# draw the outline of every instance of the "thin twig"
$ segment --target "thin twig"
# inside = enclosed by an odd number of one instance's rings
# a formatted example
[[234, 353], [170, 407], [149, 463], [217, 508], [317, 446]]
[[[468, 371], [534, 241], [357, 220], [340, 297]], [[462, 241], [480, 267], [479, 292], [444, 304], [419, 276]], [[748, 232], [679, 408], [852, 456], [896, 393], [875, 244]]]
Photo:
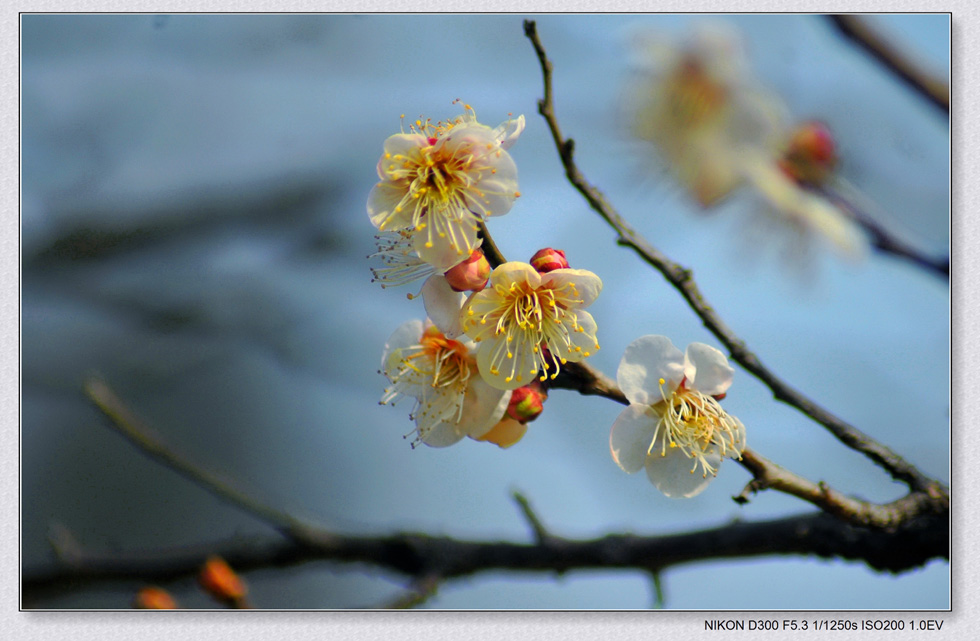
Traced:
[[890, 43], [869, 24], [866, 19], [856, 15], [829, 15], [827, 17], [838, 31], [857, 45], [892, 72], [908, 86], [948, 116], [950, 109], [949, 87], [947, 83], [924, 70], [896, 47]]
[[301, 521], [288, 514], [262, 503], [235, 486], [232, 482], [201, 466], [192, 463], [163, 442], [115, 393], [103, 379], [91, 377], [84, 382], [84, 393], [110, 420], [110, 425], [147, 455], [191, 480], [211, 493], [242, 508], [288, 536], [300, 540], [329, 536], [327, 533]]
[[704, 324], [728, 350], [733, 360], [768, 386], [776, 399], [796, 408], [826, 428], [847, 446], [864, 454], [898, 480], [915, 490], [924, 490], [936, 487], [938, 483], [928, 478], [897, 454], [819, 406], [784, 382], [766, 367], [727, 326], [703, 297], [693, 278], [691, 271], [670, 260], [634, 231], [607, 201], [602, 193], [588, 182], [577, 167], [573, 159], [574, 143], [562, 135], [554, 110], [552, 83], [552, 65], [539, 39], [534, 21], [524, 21], [525, 34], [533, 45], [542, 69], [544, 96], [538, 103], [539, 112], [548, 125], [568, 180], [585, 198], [590, 205], [618, 234], [618, 244], [631, 248], [645, 261], [659, 271], [682, 296]]
[[532, 530], [536, 543], [542, 543], [551, 536], [531, 506], [527, 498], [520, 491], [513, 491], [512, 496]]

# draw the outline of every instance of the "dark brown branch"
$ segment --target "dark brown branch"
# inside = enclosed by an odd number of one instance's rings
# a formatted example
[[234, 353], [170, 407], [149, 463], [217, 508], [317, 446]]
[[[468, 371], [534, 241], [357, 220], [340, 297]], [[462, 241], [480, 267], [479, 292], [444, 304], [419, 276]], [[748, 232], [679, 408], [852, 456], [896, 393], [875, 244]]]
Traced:
[[497, 247], [489, 233], [485, 221], [479, 222], [479, 233], [482, 240], [481, 248], [491, 267], [496, 268], [507, 261]]
[[950, 109], [949, 88], [946, 83], [925, 71], [884, 38], [862, 17], [855, 15], [829, 15], [828, 18], [837, 31], [853, 42], [892, 72], [908, 86], [948, 116]]
[[[527, 501], [518, 500], [536, 535], [534, 545], [495, 541], [465, 541], [416, 533], [399, 533], [378, 537], [348, 536], [307, 525], [227, 488], [231, 485], [179, 457], [150, 431], [101, 380], [87, 383], [87, 392], [123, 434], [145, 453], [195, 481], [199, 485], [275, 525], [285, 538], [236, 539], [219, 543], [152, 551], [92, 553], [63, 530], [54, 534], [60, 565], [45, 570], [25, 571], [23, 578], [23, 607], [30, 608], [52, 596], [88, 585], [117, 581], [166, 583], [196, 575], [204, 559], [217, 554], [240, 572], [263, 568], [284, 567], [315, 561], [366, 563], [415, 578], [413, 592], [397, 602], [412, 605], [423, 601], [443, 581], [494, 570], [560, 573], [577, 569], [637, 569], [656, 577], [667, 567], [700, 561], [776, 555], [805, 555], [862, 561], [875, 569], [897, 573], [918, 567], [933, 558], [949, 558], [949, 511], [923, 502], [911, 508], [900, 500], [891, 505], [903, 518], [867, 523], [875, 528], [851, 525], [831, 514], [812, 514], [756, 523], [735, 522], [718, 528], [666, 536], [609, 535], [593, 540], [572, 540], [553, 535], [545, 529]], [[743, 456], [743, 463], [754, 475], [759, 489], [771, 487], [792, 493], [794, 484], [806, 488], [813, 486], [750, 452]], [[850, 499], [830, 494], [819, 485], [825, 496], [821, 500], [848, 507]], [[619, 390], [611, 390], [608, 397], [618, 400]]]
[[440, 582], [490, 571], [559, 573], [582, 569], [642, 570], [655, 575], [667, 568], [697, 562], [781, 555], [807, 556], [862, 561], [875, 570], [899, 573], [922, 566], [931, 559], [949, 559], [948, 519], [939, 515], [924, 514], [892, 530], [875, 530], [849, 525], [828, 514], [817, 513], [759, 522], [738, 522], [694, 532], [662, 536], [611, 534], [596, 539], [578, 540], [549, 536], [533, 544], [493, 541], [472, 541], [415, 533], [400, 533], [377, 537], [335, 535], [318, 543], [283, 539], [235, 539], [214, 544], [151, 551], [91, 553], [79, 552], [70, 566], [24, 571], [22, 597], [27, 609], [54, 596], [81, 588], [113, 582], [153, 583], [162, 584], [193, 577], [208, 554], [218, 554], [241, 572], [260, 569], [289, 567], [316, 561], [364, 563], [414, 578], [438, 577]]
[[562, 135], [554, 111], [551, 70], [552, 65], [540, 41], [534, 21], [525, 21], [524, 29], [536, 52], [542, 69], [545, 96], [538, 103], [539, 112], [548, 125], [569, 181], [584, 197], [592, 208], [618, 233], [618, 244], [631, 248], [645, 261], [660, 272], [678, 291], [704, 324], [728, 350], [733, 360], [768, 386], [776, 399], [796, 408], [825, 427], [847, 446], [862, 453], [912, 489], [945, 492], [937, 482], [928, 478], [897, 454], [822, 408], [781, 380], [758, 359], [722, 320], [704, 298], [694, 280], [691, 271], [670, 260], [634, 231], [607, 201], [602, 193], [588, 182], [577, 167], [573, 159], [574, 143]]

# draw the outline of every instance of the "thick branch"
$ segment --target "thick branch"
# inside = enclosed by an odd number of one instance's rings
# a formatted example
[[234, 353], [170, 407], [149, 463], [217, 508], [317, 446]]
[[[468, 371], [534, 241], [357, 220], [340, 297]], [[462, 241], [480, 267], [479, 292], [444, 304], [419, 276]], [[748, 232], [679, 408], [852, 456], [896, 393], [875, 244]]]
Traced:
[[451, 579], [470, 576], [489, 571], [540, 572], [563, 572], [582, 569], [625, 569], [657, 573], [667, 568], [695, 562], [779, 555], [799, 555], [860, 561], [877, 570], [897, 573], [916, 568], [935, 558], [948, 559], [948, 519], [924, 515], [893, 531], [875, 530], [853, 526], [820, 512], [761, 522], [740, 522], [689, 533], [661, 536], [610, 534], [596, 539], [574, 540], [549, 535], [533, 544], [493, 541], [472, 541], [415, 533], [400, 533], [378, 537], [334, 535], [318, 543], [283, 539], [235, 539], [213, 544], [145, 552], [78, 553], [70, 566], [23, 573], [23, 597], [25, 606], [82, 587], [117, 581], [165, 583], [194, 576], [206, 556], [217, 553], [239, 571], [288, 567], [315, 561], [365, 563], [420, 580], [427, 587]]
[[554, 111], [551, 73], [552, 65], [540, 41], [534, 21], [524, 21], [525, 33], [535, 48], [542, 70], [545, 96], [538, 103], [539, 111], [548, 125], [569, 181], [585, 198], [589, 204], [618, 234], [618, 243], [631, 248], [645, 261], [660, 272], [678, 291], [704, 324], [728, 350], [732, 358], [771, 389], [775, 398], [796, 408], [825, 427], [847, 446], [864, 454], [887, 471], [897, 480], [904, 482], [912, 489], [921, 490], [938, 485], [897, 454], [819, 406], [781, 380], [763, 364], [727, 326], [703, 297], [692, 276], [691, 271], [670, 260], [634, 231], [606, 200], [602, 193], [588, 182], [577, 167], [573, 158], [574, 143], [562, 135]]
[[[425, 600], [442, 581], [494, 570], [559, 573], [577, 569], [637, 569], [655, 576], [667, 567], [700, 561], [775, 555], [807, 555], [863, 561], [873, 568], [897, 573], [920, 566], [932, 558], [948, 558], [949, 510], [909, 509], [901, 500], [887, 507], [903, 513], [888, 523], [868, 522], [876, 528], [853, 526], [830, 514], [810, 514], [770, 521], [750, 523], [737, 522], [711, 529], [667, 536], [612, 534], [593, 540], [570, 540], [548, 532], [523, 496], [514, 495], [535, 533], [534, 545], [495, 541], [466, 541], [417, 533], [397, 533], [379, 538], [344, 535], [302, 523], [247, 496], [212, 473], [184, 460], [156, 437], [144, 423], [101, 381], [94, 378], [86, 383], [86, 393], [112, 421], [113, 425], [144, 453], [195, 481], [198, 485], [274, 525], [285, 537], [281, 539], [234, 539], [219, 543], [153, 551], [92, 553], [74, 541], [59, 555], [60, 565], [52, 569], [24, 572], [22, 593], [25, 607], [57, 594], [87, 585], [116, 581], [130, 581], [163, 583], [193, 576], [207, 557], [217, 553], [239, 571], [296, 565], [314, 561], [364, 563], [413, 577], [415, 589], [397, 603], [411, 606]], [[806, 489], [812, 485], [750, 452], [743, 456], [743, 464], [752, 471], [759, 486], [791, 491], [796, 486]], [[845, 506], [854, 500], [833, 495], [833, 501]], [[605, 394], [617, 401], [622, 394], [616, 388]]]

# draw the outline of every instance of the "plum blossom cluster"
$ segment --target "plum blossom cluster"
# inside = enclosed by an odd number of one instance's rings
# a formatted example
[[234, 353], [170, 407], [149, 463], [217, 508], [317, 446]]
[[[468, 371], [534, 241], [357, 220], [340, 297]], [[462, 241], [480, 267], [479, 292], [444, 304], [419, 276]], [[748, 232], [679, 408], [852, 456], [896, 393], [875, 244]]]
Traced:
[[759, 212], [768, 229], [775, 223], [804, 238], [819, 238], [846, 258], [856, 259], [866, 254], [868, 242], [842, 199], [827, 194], [827, 184], [833, 178], [837, 157], [832, 135], [825, 125], [813, 121], [790, 126], [785, 104], [753, 78], [739, 33], [724, 23], [702, 23], [679, 43], [649, 30], [634, 34], [633, 50], [636, 75], [623, 95], [632, 136], [649, 144], [670, 172], [702, 208], [709, 209], [743, 185], [757, 195]]
[[[385, 343], [380, 370], [389, 382], [379, 402], [391, 405], [410, 398], [413, 446], [446, 447], [467, 438], [508, 448], [524, 438], [529, 424], [542, 414], [549, 387], [567, 364], [584, 360], [600, 349], [596, 322], [588, 309], [603, 290], [602, 280], [589, 270], [571, 268], [564, 251], [545, 247], [525, 262], [509, 261], [492, 268], [482, 250], [481, 226], [489, 216], [507, 213], [518, 194], [516, 166], [507, 151], [523, 129], [523, 118], [512, 119], [492, 129], [479, 123], [467, 104], [461, 117], [434, 125], [419, 118], [408, 133], [395, 134], [386, 141], [378, 169], [379, 180], [368, 199], [368, 216], [378, 229], [376, 258], [382, 264], [371, 271], [383, 288], [423, 281], [418, 294], [408, 294], [409, 299], [422, 297], [427, 318], [410, 320], [398, 327]], [[664, 336], [644, 336], [627, 347], [618, 371], [618, 383], [630, 402], [613, 426], [609, 441], [614, 461], [628, 473], [645, 467], [649, 479], [667, 496], [688, 497], [698, 494], [717, 473], [723, 458], [739, 458], [745, 446], [745, 428], [719, 405], [731, 383], [733, 370], [719, 350], [694, 342], [683, 354]], [[803, 175], [808, 166], [797, 154], [786, 158], [789, 167]], [[695, 153], [678, 143], [676, 154]]]
[[562, 365], [584, 359], [599, 348], [595, 319], [585, 310], [602, 291], [601, 279], [589, 271], [570, 268], [563, 251], [547, 248], [536, 253], [529, 263], [506, 262], [493, 269], [483, 252], [480, 228], [489, 217], [507, 214], [519, 196], [516, 166], [508, 151], [524, 129], [524, 117], [511, 118], [493, 129], [479, 122], [472, 107], [463, 104], [463, 115], [436, 123], [420, 118], [406, 131], [387, 138], [377, 168], [379, 180], [368, 197], [367, 212], [378, 232], [373, 279], [385, 288], [423, 281], [418, 294], [408, 294], [410, 300], [421, 296], [427, 319], [408, 321], [394, 331], [385, 346], [380, 369], [389, 382], [380, 403], [392, 405], [405, 398], [412, 398], [413, 444], [446, 447], [467, 437], [509, 448], [526, 434], [527, 424], [540, 416], [547, 396], [547, 382], [557, 377]]

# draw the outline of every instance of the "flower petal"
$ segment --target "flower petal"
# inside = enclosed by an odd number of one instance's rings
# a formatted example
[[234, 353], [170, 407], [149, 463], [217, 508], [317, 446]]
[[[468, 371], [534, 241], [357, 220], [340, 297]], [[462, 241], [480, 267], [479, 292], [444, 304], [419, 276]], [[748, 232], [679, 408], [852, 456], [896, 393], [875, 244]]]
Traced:
[[568, 331], [569, 344], [557, 343], [553, 345], [553, 351], [559, 358], [563, 358], [569, 361], [576, 362], [588, 357], [594, 352], [600, 348], [596, 337], [597, 325], [590, 313], [584, 310], [574, 310], [574, 314], [579, 331], [575, 331], [569, 319], [571, 314], [567, 315], [562, 323]]
[[[429, 235], [423, 232], [415, 232], [412, 239], [413, 247], [420, 259], [433, 266], [439, 271], [443, 273], [468, 258], [474, 249], [480, 245], [475, 224], [471, 221], [471, 214], [466, 214], [462, 220], [444, 220], [445, 236], [433, 235], [430, 242]], [[435, 222], [435, 215], [431, 217]]]
[[456, 443], [464, 438], [464, 434], [459, 431], [456, 426], [447, 421], [442, 421], [426, 429], [419, 428], [420, 434], [419, 440], [428, 446], [438, 448], [450, 446]]
[[728, 363], [726, 356], [719, 350], [706, 344], [694, 342], [687, 347], [685, 358], [685, 373], [690, 388], [695, 389], [706, 395], [713, 396], [725, 393], [731, 386], [734, 370]]
[[426, 281], [421, 289], [424, 307], [428, 316], [436, 327], [448, 338], [453, 339], [463, 333], [460, 321], [460, 310], [466, 297], [463, 293], [454, 291], [444, 276], [440, 274], [433, 274]]
[[508, 417], [500, 421], [496, 424], [486, 433], [474, 440], [494, 443], [503, 449], [509, 448], [523, 438], [527, 430], [527, 425]]
[[730, 458], [737, 460], [741, 458], [741, 454], [744, 450], [746, 446], [746, 430], [744, 424], [734, 416], [729, 415], [736, 422], [736, 436], [734, 440], [736, 447], [729, 451], [726, 455]]
[[511, 392], [494, 388], [481, 379], [474, 371], [467, 388], [463, 408], [463, 414], [457, 428], [462, 434], [475, 438], [486, 434], [503, 417], [511, 397]]
[[404, 187], [391, 182], [384, 181], [375, 184], [368, 196], [367, 210], [371, 223], [377, 228], [384, 231], [396, 231], [408, 229], [413, 227], [412, 212], [409, 208], [397, 213], [396, 208], [404, 197], [406, 192]]
[[506, 150], [510, 148], [521, 134], [525, 127], [525, 119], [522, 114], [515, 119], [508, 120], [501, 124], [493, 130], [492, 135], [498, 140], [501, 147]]
[[658, 417], [651, 412], [648, 405], [631, 404], [621, 412], [612, 427], [610, 434], [610, 449], [613, 459], [621, 469], [630, 474], [637, 472], [644, 466], [647, 456], [647, 451], [652, 441], [654, 435]]
[[[533, 363], [530, 346], [524, 344], [508, 345], [503, 335], [497, 336], [492, 334], [482, 339], [477, 354], [477, 364], [480, 375], [487, 384], [499, 390], [512, 390], [527, 384], [533, 379], [530, 373]], [[494, 369], [494, 358], [502, 352], [509, 352], [513, 357], [501, 359], [501, 368]]]
[[581, 301], [578, 306], [582, 308], [590, 306], [601, 292], [603, 287], [601, 279], [595, 274], [587, 270], [563, 268], [554, 270], [545, 274], [542, 278], [543, 286], [557, 288], [567, 283], [574, 285]]
[[672, 344], [668, 337], [657, 335], [646, 335], [635, 340], [627, 346], [617, 371], [617, 383], [630, 402], [646, 405], [653, 405], [663, 400], [658, 379], [665, 378], [664, 392], [668, 394], [678, 386], [684, 374], [684, 354]]
[[396, 350], [419, 344], [423, 331], [423, 322], [417, 318], [406, 322], [399, 326], [390, 336], [385, 344], [382, 359], [382, 368], [385, 374], [388, 374], [388, 364], [389, 356]]
[[541, 284], [541, 275], [529, 264], [517, 261], [509, 261], [495, 268], [491, 275], [491, 286], [495, 287], [500, 286], [508, 289], [512, 283], [522, 283], [526, 282], [534, 289], [538, 289]]
[[[695, 460], [689, 457], [679, 448], [668, 448], [663, 453], [656, 448], [646, 460], [645, 466], [648, 478], [664, 495], [673, 498], [689, 498], [701, 493], [714, 478], [711, 474], [705, 476], [699, 465], [692, 474], [691, 470], [695, 467]], [[717, 469], [722, 457], [716, 451], [706, 455], [709, 463]]]

